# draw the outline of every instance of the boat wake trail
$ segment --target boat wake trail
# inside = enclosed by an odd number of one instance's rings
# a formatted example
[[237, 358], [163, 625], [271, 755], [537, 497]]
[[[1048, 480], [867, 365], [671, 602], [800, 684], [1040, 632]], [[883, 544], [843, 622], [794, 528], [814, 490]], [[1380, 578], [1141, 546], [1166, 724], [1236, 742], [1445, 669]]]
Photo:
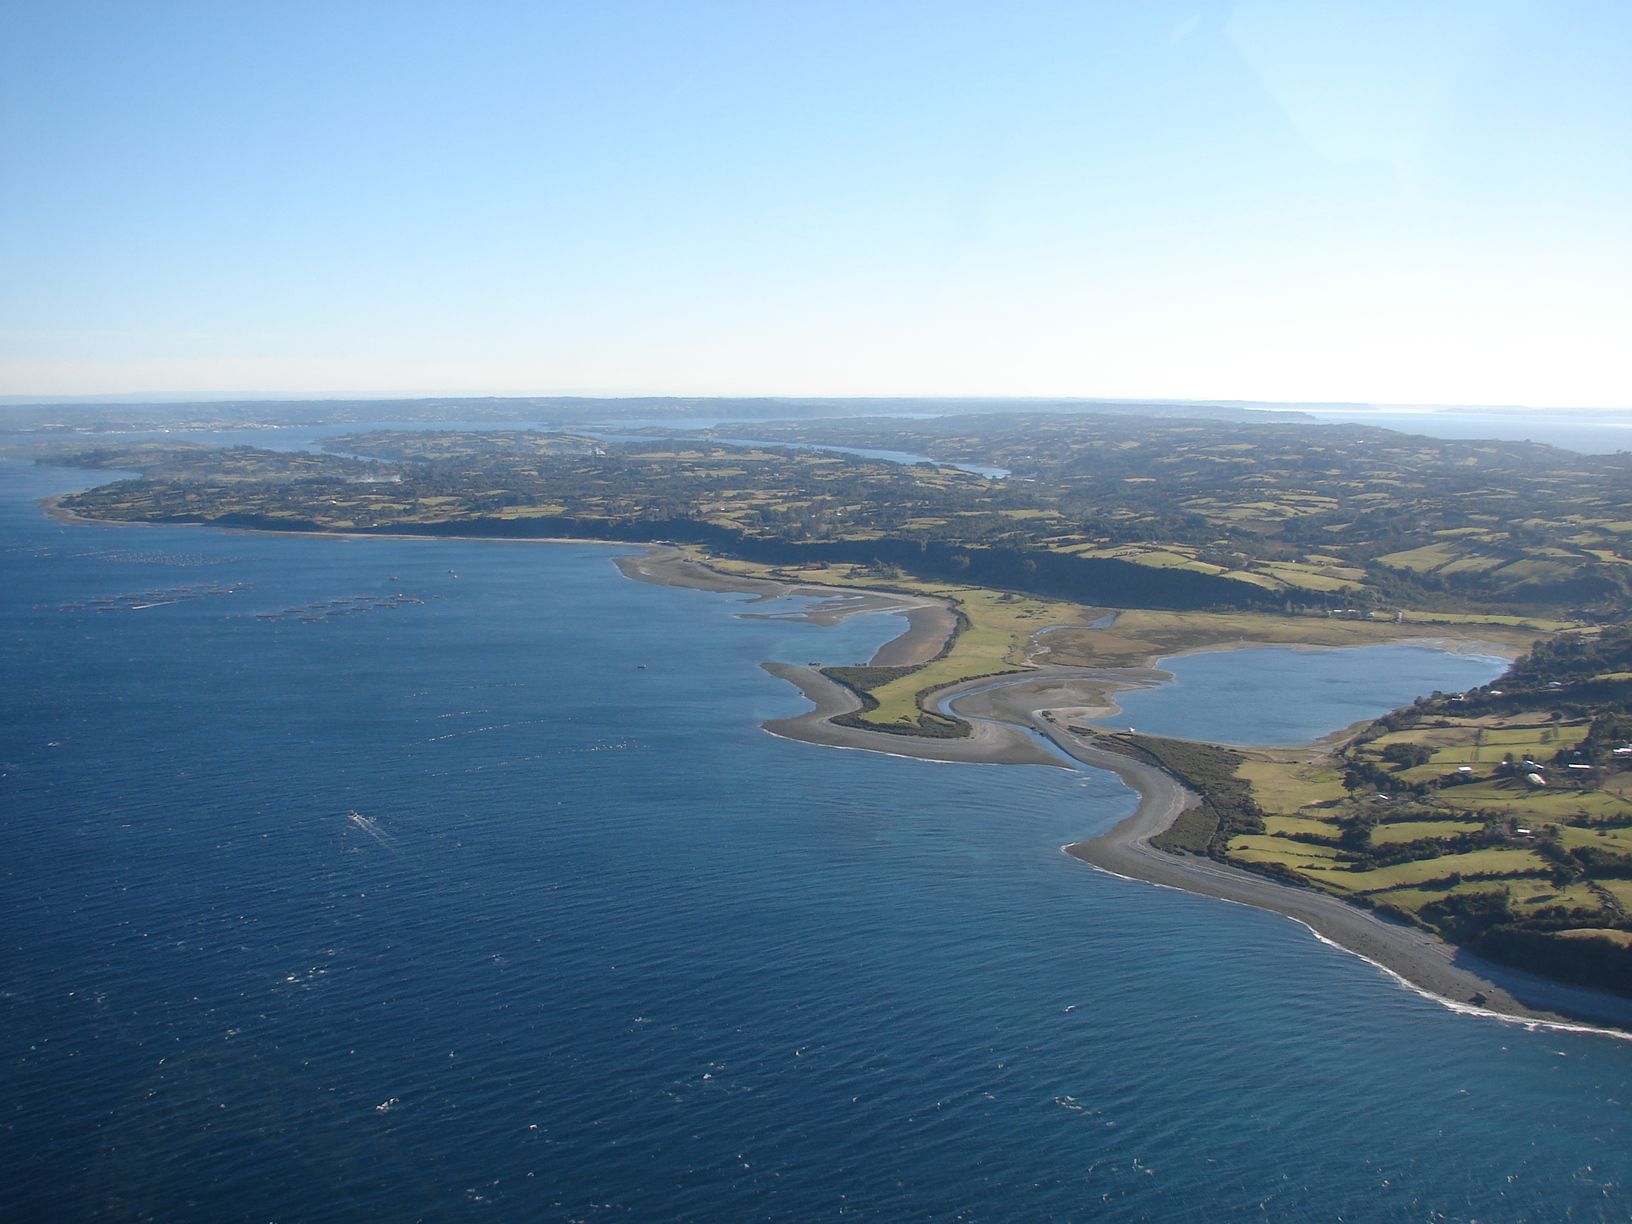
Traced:
[[384, 847], [394, 852], [397, 848], [395, 839], [379, 828], [375, 819], [364, 816], [355, 811], [348, 811], [347, 816], [348, 820]]

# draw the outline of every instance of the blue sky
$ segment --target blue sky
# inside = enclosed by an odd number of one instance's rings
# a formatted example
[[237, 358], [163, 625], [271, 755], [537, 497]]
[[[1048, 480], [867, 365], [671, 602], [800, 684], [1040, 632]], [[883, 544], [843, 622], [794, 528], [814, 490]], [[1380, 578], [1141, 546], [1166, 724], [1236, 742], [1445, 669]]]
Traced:
[[578, 3], [11, 1], [0, 8], [0, 394], [422, 391], [725, 394], [1011, 394], [1632, 407], [1627, 343], [1632, 315], [1632, 4], [1562, 0], [1132, 0]]

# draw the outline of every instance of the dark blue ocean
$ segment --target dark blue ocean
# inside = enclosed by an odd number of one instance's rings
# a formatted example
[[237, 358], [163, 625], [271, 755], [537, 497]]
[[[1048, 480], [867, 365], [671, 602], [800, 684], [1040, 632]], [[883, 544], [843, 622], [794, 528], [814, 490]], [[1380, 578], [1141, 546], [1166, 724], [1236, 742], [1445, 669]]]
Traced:
[[[33, 499], [84, 483], [84, 474], [0, 464], [4, 679], [0, 1217], [9, 1222], [597, 1221], [1382, 1222], [1626, 1221], [1632, 1042], [1454, 1015], [1280, 917], [1102, 875], [1059, 852], [1129, 813], [1133, 797], [1111, 777], [1061, 769], [940, 765], [780, 741], [757, 726], [805, 703], [756, 664], [773, 657], [854, 662], [899, 626], [879, 616], [832, 628], [741, 618], [742, 598], [633, 584], [591, 545], [286, 538], [181, 528], [60, 526]], [[1234, 696], [1238, 723], [1310, 695], [1278, 684]]]

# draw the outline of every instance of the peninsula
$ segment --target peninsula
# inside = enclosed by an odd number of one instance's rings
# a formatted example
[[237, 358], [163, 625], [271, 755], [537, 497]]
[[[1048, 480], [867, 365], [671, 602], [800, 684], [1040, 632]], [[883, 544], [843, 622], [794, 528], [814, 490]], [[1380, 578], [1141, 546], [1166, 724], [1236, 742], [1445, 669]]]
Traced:
[[[49, 450], [39, 461], [141, 475], [57, 499], [57, 513], [98, 521], [198, 523], [242, 529], [370, 534], [668, 541], [622, 563], [631, 578], [749, 592], [820, 592], [812, 619], [894, 608], [907, 629], [873, 658], [842, 667], [766, 666], [801, 689], [816, 709], [766, 729], [811, 742], [933, 759], [1113, 769], [1144, 796], [1139, 812], [1108, 836], [1069, 851], [1106, 870], [1276, 910], [1454, 1004], [1529, 1018], [1631, 1025], [1632, 988], [1632, 791], [1622, 794], [1622, 769], [1632, 761], [1632, 665], [1620, 627], [1632, 605], [1632, 458], [1580, 456], [1532, 444], [1443, 442], [1363, 428], [1082, 414], [756, 425], [764, 440], [676, 435], [669, 431], [385, 430], [330, 439], [327, 454], [143, 442]], [[1512, 680], [1482, 693], [1435, 695], [1320, 747], [1248, 751], [1110, 732], [1094, 724], [1121, 688], [1161, 681], [1154, 661], [1191, 651], [1266, 644], [1343, 647], [1408, 639], [1522, 657]]]
[[[931, 688], [922, 704], [959, 717], [972, 731], [963, 738], [918, 735], [854, 720], [863, 709], [862, 694], [828, 673], [859, 671], [767, 663], [765, 669], [797, 686], [816, 708], [805, 714], [764, 724], [774, 734], [816, 744], [943, 761], [1070, 768], [1072, 762], [1116, 773], [1141, 799], [1135, 813], [1098, 838], [1063, 848], [1072, 856], [1114, 874], [1269, 910], [1304, 924], [1316, 935], [1375, 964], [1398, 980], [1459, 1009], [1529, 1022], [1632, 1030], [1632, 999], [1607, 991], [1619, 983], [1598, 964], [1561, 982], [1544, 958], [1530, 970], [1477, 953], [1447, 938], [1467, 931], [1438, 929], [1395, 902], [1366, 900], [1364, 872], [1349, 890], [1296, 876], [1260, 849], [1268, 841], [1291, 858], [1311, 843], [1293, 840], [1299, 829], [1277, 828], [1266, 838], [1264, 824], [1300, 818], [1260, 817], [1244, 835], [1227, 826], [1220, 841], [1220, 780], [1234, 783], [1241, 803], [1286, 806], [1287, 776], [1330, 776], [1345, 758], [1362, 759], [1375, 752], [1374, 723], [1314, 747], [1266, 751], [1235, 751], [1093, 729], [1078, 721], [1086, 711], [1112, 712], [1116, 691], [1163, 682], [1168, 674], [1123, 654], [1123, 666], [1089, 667], [1036, 664], [995, 676], [972, 677]], [[1563, 937], [1586, 945], [1589, 932], [1620, 948], [1623, 914], [1617, 909], [1556, 911], [1551, 867], [1539, 860], [1501, 864], [1500, 874], [1424, 882], [1416, 902], [1520, 884], [1519, 914], [1507, 914], [1544, 937], [1563, 923], [1582, 923]], [[678, 549], [654, 549], [649, 556], [621, 561], [624, 574], [642, 581], [737, 591], [766, 598], [789, 593], [832, 594], [831, 589], [750, 575], [739, 562], [731, 573], [703, 566]], [[1242, 626], [1240, 618], [1191, 614], [1171, 620], [1170, 633], [1182, 625], [1194, 650], [1290, 643], [1283, 619]], [[1478, 626], [1484, 636], [1430, 637], [1419, 628], [1398, 624], [1354, 645], [1401, 639], [1516, 654], [1527, 635], [1502, 626]], [[1427, 807], [1402, 805], [1380, 818], [1368, 812], [1367, 829], [1382, 844], [1398, 827], [1441, 834], [1444, 822], [1421, 821]], [[1247, 776], [1212, 777], [1184, 758], [1185, 747], [1196, 755], [1223, 754]], [[1347, 808], [1326, 808], [1336, 843]], [[975, 592], [942, 589], [942, 597], [962, 607]], [[910, 627], [884, 650], [908, 637], [925, 650], [922, 632]], [[1347, 796], [1355, 808], [1376, 802], [1375, 792]], [[911, 595], [897, 595], [902, 612], [923, 606]], [[1232, 636], [1242, 628], [1262, 632], [1261, 642]], [[1611, 816], [1616, 828], [1632, 827], [1632, 802], [1623, 823]], [[1454, 856], [1442, 863], [1442, 875], [1453, 876]], [[1422, 863], [1441, 857], [1416, 846]], [[1459, 848], [1475, 854], [1484, 844]]]

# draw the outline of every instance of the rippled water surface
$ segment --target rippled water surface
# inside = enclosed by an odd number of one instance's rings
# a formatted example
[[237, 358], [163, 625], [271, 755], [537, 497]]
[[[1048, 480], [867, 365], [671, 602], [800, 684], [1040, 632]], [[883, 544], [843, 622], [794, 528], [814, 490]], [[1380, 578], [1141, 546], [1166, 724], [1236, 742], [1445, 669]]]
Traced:
[[799, 696], [756, 666], [769, 657], [846, 660], [900, 628], [895, 617], [862, 617], [840, 630], [739, 617], [741, 598], [634, 584], [617, 575], [603, 546], [233, 536], [194, 529], [65, 527], [42, 518], [31, 499], [78, 483], [76, 474], [0, 465], [4, 527], [4, 930], [0, 1211], [8, 1221], [1078, 1221], [1624, 1221], [1632, 1044], [1456, 1016], [1272, 915], [1100, 875], [1058, 851], [1127, 815], [1133, 800], [1111, 777], [1059, 769], [939, 765], [776, 740], [757, 723], [804, 708]]

